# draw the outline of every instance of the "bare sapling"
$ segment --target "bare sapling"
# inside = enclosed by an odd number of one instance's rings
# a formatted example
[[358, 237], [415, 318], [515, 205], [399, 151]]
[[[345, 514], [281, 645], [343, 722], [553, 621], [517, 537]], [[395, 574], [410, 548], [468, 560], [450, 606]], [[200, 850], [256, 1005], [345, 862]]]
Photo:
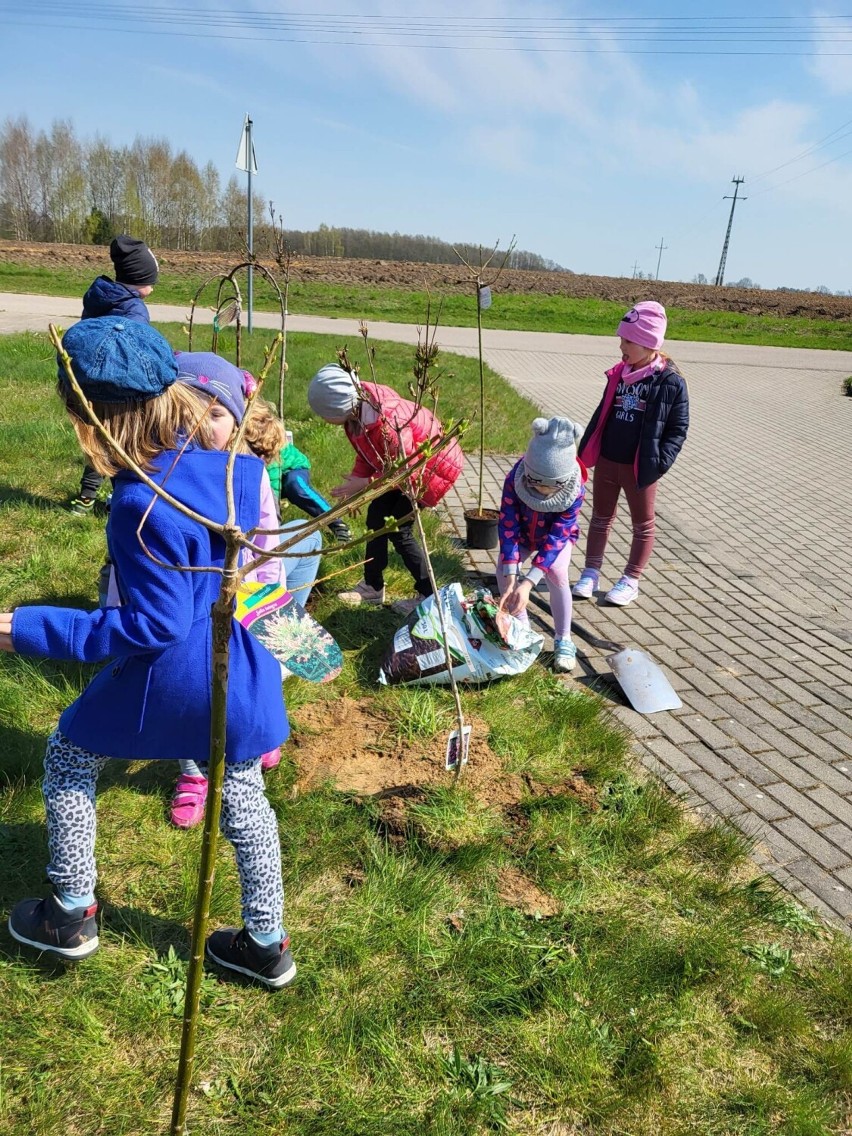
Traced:
[[[422, 492], [423, 470], [418, 477], [414, 471], [402, 487], [412, 504], [412, 513], [425, 557], [428, 575], [440, 624], [443, 650], [449, 683], [454, 702], [458, 732], [458, 749], [454, 772], [456, 782], [460, 779], [465, 763], [463, 759], [466, 745], [464, 712], [459, 688], [454, 672], [444, 608], [424, 527], [419, 499]], [[431, 318], [431, 300], [428, 300], [425, 328], [420, 327], [413, 368], [413, 381], [407, 389], [414, 407], [407, 421], [395, 424], [395, 432], [398, 451], [402, 454], [403, 461], [407, 461], [404, 431], [425, 403], [430, 402], [432, 413], [437, 416], [440, 371], [436, 371], [439, 348], [436, 341], [437, 319], [433, 322]], [[359, 331], [362, 337], [373, 383], [377, 382], [375, 367], [375, 349], [368, 341], [369, 331], [366, 321], [359, 321]], [[358, 380], [358, 369], [350, 364], [345, 348], [339, 354], [341, 364], [355, 379], [360, 398], [371, 404], [369, 396]], [[446, 441], [467, 428], [467, 422], [459, 422], [444, 433], [438, 448], [429, 447], [427, 456], [432, 457]], [[386, 518], [387, 523], [394, 518]]]
[[[80, 409], [121, 463], [153, 492], [152, 504], [159, 499], [216, 535], [226, 544], [222, 567], [163, 564], [146, 548], [142, 531], [149, 509], [141, 521], [136, 534], [145, 555], [162, 567], [181, 572], [219, 572], [222, 578], [219, 593], [212, 607], [211, 708], [208, 782], [198, 886], [194, 910], [179, 1059], [172, 1113], [170, 1136], [187, 1136], [186, 1114], [192, 1079], [199, 1012], [201, 982], [217, 847], [225, 762], [230, 640], [237, 589], [244, 574], [258, 563], [240, 568], [243, 549], [268, 559], [292, 554], [290, 549], [304, 534], [326, 526], [332, 520], [366, 504], [388, 488], [407, 480], [425, 465], [434, 449], [424, 444], [409, 460], [398, 462], [347, 503], [312, 522], [268, 552], [254, 545], [250, 537], [264, 530], [255, 529], [248, 535], [237, 526], [234, 496], [234, 467], [248, 420], [250, 406], [230, 444], [226, 470], [227, 521], [219, 524], [185, 505], [154, 480], [127, 453], [98, 418], [74, 374], [71, 358], [64, 348], [57, 327], [49, 325], [49, 335], [70, 386], [77, 398]], [[282, 338], [278, 335], [266, 352], [265, 364], [259, 376], [259, 390], [274, 361]], [[447, 445], [457, 436], [460, 426], [438, 444]]]
[[457, 248], [452, 249], [466, 269], [475, 291], [476, 303], [479, 380], [479, 464], [478, 487], [476, 516], [483, 517], [483, 479], [485, 444], [485, 397], [484, 366], [482, 340], [482, 311], [491, 304], [491, 291], [498, 281], [516, 245], [516, 239], [514, 234], [498, 267], [488, 272], [497, 254], [499, 247], [499, 240], [484, 261], [482, 246], [479, 247], [479, 262], [476, 266], [466, 259]]

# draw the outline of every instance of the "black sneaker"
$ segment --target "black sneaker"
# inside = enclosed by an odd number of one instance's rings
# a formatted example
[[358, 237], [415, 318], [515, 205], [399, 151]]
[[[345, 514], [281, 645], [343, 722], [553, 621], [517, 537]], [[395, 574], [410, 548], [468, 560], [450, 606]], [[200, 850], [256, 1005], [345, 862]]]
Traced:
[[296, 967], [289, 946], [289, 936], [285, 936], [281, 943], [270, 946], [263, 946], [254, 941], [246, 929], [227, 928], [211, 933], [206, 942], [206, 956], [223, 967], [245, 975], [274, 988], [281, 988], [295, 979]]
[[93, 513], [95, 504], [95, 498], [91, 498], [80, 496], [71, 501], [69, 508], [71, 512], [77, 515], [87, 515]]
[[329, 523], [329, 530], [336, 540], [341, 543], [348, 543], [353, 539], [353, 535], [348, 525], [342, 519]]
[[89, 906], [65, 909], [53, 895], [43, 899], [24, 899], [16, 905], [9, 916], [8, 927], [11, 936], [19, 942], [42, 951], [48, 951], [69, 959], [82, 959], [97, 951], [99, 944], [96, 914], [98, 906], [96, 902]]

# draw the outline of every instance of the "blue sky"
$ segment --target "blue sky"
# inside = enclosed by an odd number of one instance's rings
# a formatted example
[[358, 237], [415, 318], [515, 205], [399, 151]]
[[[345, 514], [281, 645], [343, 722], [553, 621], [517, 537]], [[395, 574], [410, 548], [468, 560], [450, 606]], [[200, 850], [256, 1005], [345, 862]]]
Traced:
[[[313, 13], [304, 0], [246, 0], [237, 7], [214, 0], [178, 5], [0, 0], [0, 116], [26, 114], [37, 128], [68, 116], [83, 138], [99, 132], [116, 145], [140, 136], [161, 136], [230, 177], [245, 111], [253, 115], [258, 166], [257, 187], [293, 228], [314, 228], [320, 223], [431, 234], [448, 240], [506, 244], [508, 239], [577, 271], [617, 275], [656, 270], [659, 240], [665, 240], [660, 277], [689, 280], [698, 272], [714, 277], [727, 222], [731, 176], [744, 175], [746, 202], [737, 208], [726, 275], [763, 284], [852, 288], [852, 0], [845, 4], [760, 3], [718, 4], [607, 0], [545, 3], [473, 0], [461, 7], [446, 0], [412, 3], [323, 0]], [[594, 52], [563, 50], [578, 44], [556, 33], [581, 25]], [[257, 25], [275, 15], [294, 17], [293, 29]], [[753, 54], [700, 54], [714, 49]], [[181, 11], [195, 22], [174, 22]]]

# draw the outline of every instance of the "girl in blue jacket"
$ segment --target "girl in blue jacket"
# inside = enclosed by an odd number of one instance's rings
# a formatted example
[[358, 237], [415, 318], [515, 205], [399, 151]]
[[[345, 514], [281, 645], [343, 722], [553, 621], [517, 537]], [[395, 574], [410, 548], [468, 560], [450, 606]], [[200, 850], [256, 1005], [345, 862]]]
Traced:
[[[84, 453], [100, 473], [114, 477], [114, 495], [106, 534], [122, 605], [92, 612], [43, 606], [23, 607], [0, 617], [0, 647], [29, 657], [107, 663], [61, 718], [47, 745], [44, 784], [52, 895], [18, 902], [9, 918], [9, 932], [20, 942], [76, 960], [98, 950], [95, 848], [95, 785], [109, 757], [125, 760], [191, 758], [203, 765], [208, 759], [211, 705], [211, 606], [219, 592], [219, 572], [186, 570], [224, 566], [223, 539], [156, 496], [98, 436], [83, 414], [60, 366], [59, 388]], [[296, 972], [283, 923], [283, 893], [277, 820], [264, 794], [259, 755], [286, 741], [289, 730], [281, 692], [279, 664], [237, 621], [232, 622], [221, 830], [234, 846], [242, 889], [243, 927], [216, 931], [207, 940], [207, 953], [215, 962], [277, 988], [291, 981]], [[193, 443], [176, 455], [204, 411], [204, 401], [176, 378], [178, 366], [168, 341], [148, 325], [117, 317], [103, 317], [76, 323], [62, 339], [80, 385], [99, 417], [130, 456], [184, 506], [217, 523], [226, 521], [225, 453]], [[258, 525], [262, 461], [242, 454], [235, 461], [234, 490], [237, 523], [245, 532]]]
[[[579, 536], [578, 517], [585, 493], [586, 469], [576, 457], [576, 441], [583, 429], [566, 418], [555, 417], [550, 419], [538, 418], [532, 422], [533, 435], [524, 456], [509, 472], [504, 483], [498, 524], [500, 553], [496, 568], [502, 610], [525, 620], [531, 589], [544, 577], [547, 581], [554, 627], [554, 671], [566, 673], [575, 667], [576, 649], [570, 638], [572, 603], [568, 572], [572, 548]], [[521, 569], [527, 557], [533, 557], [529, 569], [522, 576]]]

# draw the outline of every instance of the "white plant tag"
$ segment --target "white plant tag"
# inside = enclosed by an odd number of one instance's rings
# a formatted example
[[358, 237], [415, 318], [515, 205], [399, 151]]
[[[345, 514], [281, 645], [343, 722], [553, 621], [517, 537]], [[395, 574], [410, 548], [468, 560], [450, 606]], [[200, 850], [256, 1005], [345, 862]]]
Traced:
[[[459, 758], [459, 733], [457, 729], [452, 731], [448, 738], [445, 759], [445, 767], [447, 771], [457, 768]], [[468, 763], [471, 731], [471, 725], [464, 725], [463, 742], [461, 758], [462, 767]]]
[[487, 286], [483, 286], [478, 289], [478, 294], [479, 306], [481, 310], [489, 309], [492, 304], [492, 297], [491, 288]]

